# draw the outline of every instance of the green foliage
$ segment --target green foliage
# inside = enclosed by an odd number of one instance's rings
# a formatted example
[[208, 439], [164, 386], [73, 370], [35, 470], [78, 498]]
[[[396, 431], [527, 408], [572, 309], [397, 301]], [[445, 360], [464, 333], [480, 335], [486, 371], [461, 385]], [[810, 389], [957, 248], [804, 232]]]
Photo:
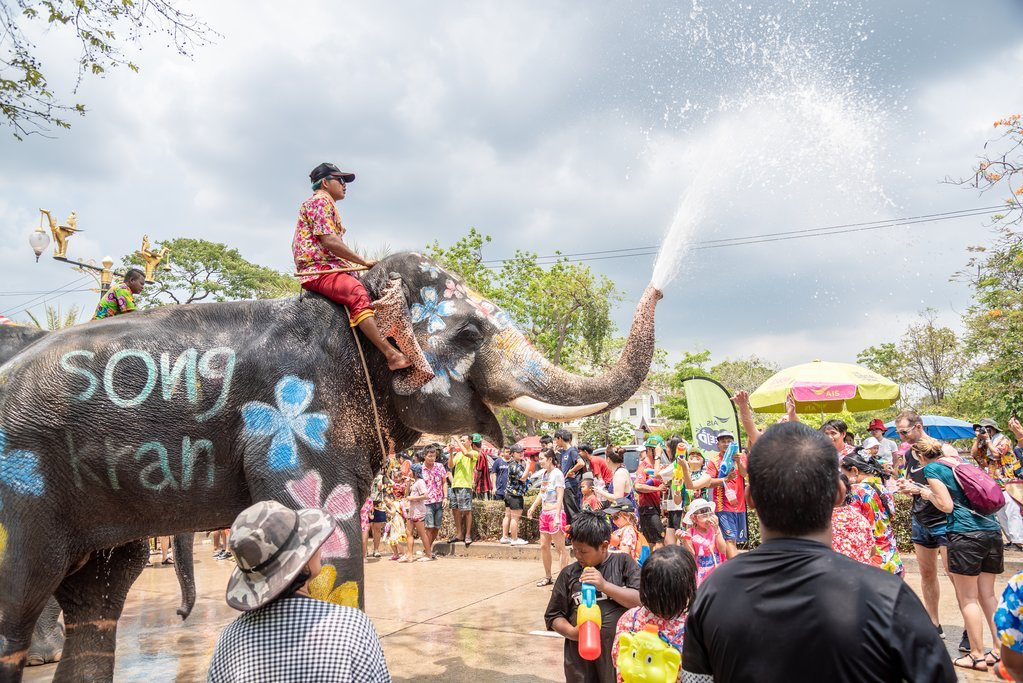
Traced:
[[[170, 303], [187, 304], [202, 301], [219, 301], [260, 298], [275, 298], [297, 293], [301, 290], [295, 279], [287, 275], [247, 261], [234, 249], [223, 244], [200, 239], [179, 238], [158, 242], [157, 248], [170, 248], [170, 273], [158, 269], [155, 277], [158, 283], [149, 285], [135, 300], [144, 308], [152, 308]], [[142, 262], [138, 255], [132, 254], [123, 259], [124, 264], [141, 266]]]
[[78, 319], [80, 312], [79, 306], [72, 306], [65, 315], [59, 306], [47, 305], [45, 309], [45, 327], [41, 322], [30, 310], [24, 311], [30, 320], [31, 326], [41, 330], [47, 330], [52, 331], [72, 326], [78, 323]]
[[905, 376], [908, 382], [927, 392], [931, 404], [939, 404], [944, 400], [947, 393], [953, 389], [963, 369], [965, 360], [959, 340], [952, 329], [935, 325], [937, 311], [929, 308], [920, 313], [920, 321], [908, 326], [900, 345], [900, 354], [905, 360]]
[[50, 89], [34, 44], [24, 33], [30, 24], [45, 24], [45, 30], [67, 36], [80, 45], [77, 86], [86, 74], [101, 76], [110, 69], [123, 65], [138, 73], [138, 67], [127, 59], [122, 50], [125, 43], [137, 44], [142, 34], [161, 33], [167, 35], [180, 54], [190, 56], [194, 45], [207, 43], [215, 33], [195, 17], [176, 8], [174, 0], [19, 0], [0, 3], [0, 83], [0, 115], [11, 128], [15, 138], [20, 140], [27, 134], [44, 133], [53, 127], [69, 128], [68, 114], [85, 115], [84, 104], [66, 104]]
[[898, 349], [895, 343], [886, 342], [876, 346], [871, 346], [857, 354], [857, 363], [901, 385], [906, 384], [905, 369], [909, 362], [905, 355]]
[[581, 423], [579, 439], [579, 443], [589, 443], [596, 448], [612, 445], [624, 445], [633, 443], [635, 439], [635, 430], [632, 424], [627, 421], [619, 420], [611, 420], [608, 412], [604, 414], [588, 418]]

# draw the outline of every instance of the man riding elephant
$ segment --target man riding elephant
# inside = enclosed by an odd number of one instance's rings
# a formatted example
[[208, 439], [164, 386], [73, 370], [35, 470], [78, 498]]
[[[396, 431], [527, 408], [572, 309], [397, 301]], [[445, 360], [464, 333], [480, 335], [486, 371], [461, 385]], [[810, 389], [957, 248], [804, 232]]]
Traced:
[[227, 527], [253, 501], [274, 500], [292, 508], [323, 507], [338, 520], [338, 530], [323, 546], [324, 569], [315, 588], [318, 596], [351, 605], [364, 605], [358, 510], [386, 450], [408, 448], [422, 432], [480, 433], [497, 445], [503, 441], [492, 408], [507, 405], [542, 420], [567, 420], [591, 415], [629, 399], [647, 374], [653, 350], [654, 306], [661, 293], [649, 287], [641, 300], [622, 357], [610, 371], [596, 378], [575, 376], [549, 364], [499, 308], [466, 287], [461, 279], [420, 254], [404, 253], [385, 258], [362, 277], [382, 337], [393, 339], [413, 366], [392, 372], [385, 355], [372, 346], [357, 347], [345, 309], [315, 292], [287, 299], [170, 306], [48, 333], [0, 368], [0, 669], [0, 681], [20, 679], [33, 626], [49, 596], [56, 593], [69, 631], [54, 681], [108, 680], [112, 677], [117, 623], [127, 592], [146, 560], [145, 537]]

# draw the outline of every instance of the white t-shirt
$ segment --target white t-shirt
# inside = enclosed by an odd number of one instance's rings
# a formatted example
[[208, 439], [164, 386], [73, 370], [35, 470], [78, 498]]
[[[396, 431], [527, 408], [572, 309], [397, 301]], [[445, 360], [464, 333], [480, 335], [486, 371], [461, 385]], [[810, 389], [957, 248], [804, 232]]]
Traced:
[[553, 468], [548, 472], [544, 472], [541, 477], [540, 484], [540, 494], [542, 502], [544, 506], [555, 506], [557, 503], [557, 488], [565, 489], [565, 477], [559, 468]]
[[878, 450], [878, 456], [882, 462], [889, 464], [893, 464], [893, 454], [898, 451], [898, 445], [893, 441], [886, 438], [881, 438]]

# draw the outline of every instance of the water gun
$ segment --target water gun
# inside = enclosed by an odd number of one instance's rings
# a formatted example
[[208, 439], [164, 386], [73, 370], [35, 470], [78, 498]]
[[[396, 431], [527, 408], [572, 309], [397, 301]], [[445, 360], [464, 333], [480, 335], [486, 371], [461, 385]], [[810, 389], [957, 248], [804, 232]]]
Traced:
[[581, 601], [578, 609], [576, 623], [578, 630], [578, 647], [580, 656], [585, 660], [592, 661], [599, 659], [601, 655], [601, 647], [600, 630], [602, 625], [600, 608], [596, 603], [596, 589], [593, 584], [581, 583]]
[[672, 483], [672, 487], [676, 492], [681, 493], [684, 489], [684, 479], [685, 481], [684, 472], [681, 464], [677, 458], [674, 464]]
[[735, 466], [735, 457], [738, 452], [738, 447], [737, 443], [733, 441], [728, 447], [722, 457], [721, 466], [719, 470], [719, 475], [722, 479], [727, 476]]
[[650, 468], [647, 468], [644, 470], [648, 477], [646, 484], [648, 486], [656, 486], [657, 482], [654, 478], [656, 473], [654, 469]]

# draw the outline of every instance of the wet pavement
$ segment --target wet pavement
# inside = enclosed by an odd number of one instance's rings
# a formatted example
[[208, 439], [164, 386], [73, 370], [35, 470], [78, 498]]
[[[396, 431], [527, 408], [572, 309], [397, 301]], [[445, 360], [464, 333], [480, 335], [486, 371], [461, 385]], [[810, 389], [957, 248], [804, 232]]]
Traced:
[[[543, 615], [551, 590], [533, 585], [543, 575], [540, 562], [446, 557], [430, 563], [399, 564], [384, 558], [366, 563], [366, 608], [381, 638], [390, 671], [396, 681], [481, 682], [498, 680], [516, 683], [562, 680], [562, 639], [529, 633], [544, 630]], [[175, 612], [181, 598], [172, 566], [146, 568], [131, 590], [118, 629], [115, 681], [145, 681], [149, 683], [191, 683], [205, 680], [207, 668], [219, 631], [239, 614], [224, 603], [224, 589], [234, 562], [211, 560], [211, 545], [195, 544], [196, 607], [184, 624]], [[51, 681], [56, 664], [27, 668], [23, 680], [33, 683]]]
[[[366, 609], [380, 635], [390, 671], [396, 681], [502, 682], [562, 681], [562, 639], [533, 633], [544, 631], [542, 616], [551, 590], [533, 585], [543, 574], [538, 560], [489, 559], [462, 556], [442, 558], [432, 563], [399, 564], [384, 558], [366, 562]], [[147, 567], [131, 590], [119, 625], [115, 681], [130, 681], [190, 683], [203, 681], [219, 631], [239, 614], [226, 605], [222, 594], [234, 562], [212, 560], [210, 544], [195, 544], [197, 595], [195, 610], [183, 624], [175, 612], [181, 598], [172, 566]], [[950, 581], [940, 573], [941, 600], [940, 611], [950, 654], [956, 650], [962, 633], [962, 622]], [[26, 668], [25, 682], [50, 682], [56, 665]], [[961, 681], [995, 681], [992, 673], [960, 672]], [[913, 562], [908, 562], [907, 582], [919, 593], [919, 579]], [[999, 596], [1012, 573], [1008, 569], [995, 586]]]

